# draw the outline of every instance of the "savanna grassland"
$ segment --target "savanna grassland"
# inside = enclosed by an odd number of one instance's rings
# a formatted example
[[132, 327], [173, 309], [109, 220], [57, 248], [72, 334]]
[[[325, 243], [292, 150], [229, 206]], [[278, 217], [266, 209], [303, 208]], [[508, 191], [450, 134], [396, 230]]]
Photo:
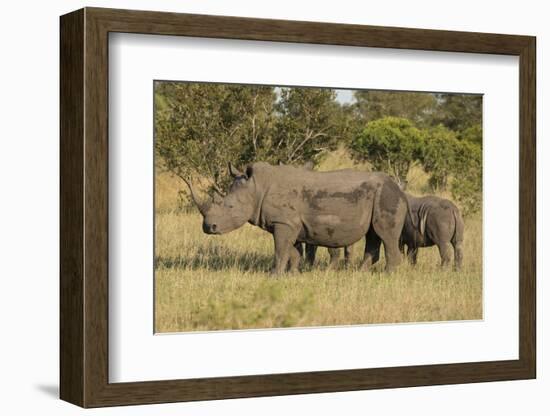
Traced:
[[[155, 316], [156, 332], [170, 332], [293, 327], [482, 319], [482, 229], [481, 214], [465, 218], [464, 266], [460, 272], [439, 269], [439, 253], [435, 247], [420, 249], [418, 263], [414, 268], [404, 262], [394, 274], [383, 273], [384, 257], [371, 272], [362, 272], [358, 266], [365, 245], [362, 241], [354, 245], [351, 264], [346, 266], [341, 258], [338, 269], [328, 270], [328, 255], [326, 249], [319, 248], [314, 268], [304, 268], [303, 273], [272, 277], [268, 274], [273, 262], [273, 240], [270, 234], [249, 224], [224, 236], [205, 235], [202, 231], [202, 218], [195, 209], [179, 209], [178, 194], [186, 188], [183, 182], [170, 174], [158, 172], [156, 182]], [[427, 175], [420, 169], [412, 169], [409, 178], [409, 191], [414, 194], [425, 193]], [[352, 162], [340, 149], [322, 163], [320, 170], [329, 170], [350, 166]], [[366, 167], [354, 165], [358, 170]]]

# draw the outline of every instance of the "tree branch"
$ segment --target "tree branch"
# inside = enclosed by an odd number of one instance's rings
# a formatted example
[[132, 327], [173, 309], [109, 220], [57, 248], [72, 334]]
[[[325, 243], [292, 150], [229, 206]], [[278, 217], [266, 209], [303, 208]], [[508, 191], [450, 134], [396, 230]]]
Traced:
[[306, 135], [305, 139], [297, 146], [288, 158], [289, 161], [292, 161], [294, 156], [298, 150], [299, 150], [310, 140], [315, 139], [319, 137], [325, 137], [328, 135], [327, 134], [323, 132], [333, 126], [328, 126], [326, 127], [315, 134], [310, 133], [312, 132], [307, 132]]

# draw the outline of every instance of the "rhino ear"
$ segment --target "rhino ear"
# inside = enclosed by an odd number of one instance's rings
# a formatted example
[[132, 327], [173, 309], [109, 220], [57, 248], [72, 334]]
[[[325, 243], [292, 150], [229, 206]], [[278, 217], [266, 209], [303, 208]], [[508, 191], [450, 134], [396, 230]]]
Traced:
[[222, 203], [223, 201], [223, 199], [220, 194], [216, 193], [215, 193], [213, 197], [213, 203], [218, 205]]
[[241, 172], [233, 166], [231, 162], [229, 162], [228, 167], [230, 175], [234, 178], [238, 177], [243, 176], [243, 173]]
[[303, 167], [307, 170], [313, 170], [314, 167], [314, 163], [311, 161], [309, 161], [305, 163]]
[[283, 162], [280, 160], [278, 162], [278, 166], [284, 166]]

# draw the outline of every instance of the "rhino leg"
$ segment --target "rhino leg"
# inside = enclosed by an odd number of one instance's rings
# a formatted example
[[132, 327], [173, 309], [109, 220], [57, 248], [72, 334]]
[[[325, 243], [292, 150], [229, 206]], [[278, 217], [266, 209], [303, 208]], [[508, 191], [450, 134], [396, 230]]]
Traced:
[[272, 270], [272, 274], [281, 274], [285, 272], [290, 260], [295, 261], [295, 257], [299, 257], [299, 252], [294, 246], [297, 236], [297, 232], [293, 230], [290, 226], [283, 224], [276, 224], [273, 233], [275, 249], [275, 257], [274, 266]]
[[361, 266], [362, 269], [366, 271], [379, 260], [380, 254], [380, 250], [381, 240], [379, 236], [375, 232], [372, 227], [371, 227], [367, 233], [365, 239], [365, 248], [364, 257]]
[[385, 272], [391, 272], [401, 263], [402, 257], [399, 248], [399, 242], [407, 213], [407, 202], [404, 195], [396, 183], [388, 178], [382, 185], [379, 193], [377, 193], [374, 203], [373, 210], [372, 227], [384, 244], [386, 263]]
[[449, 244], [446, 242], [441, 242], [437, 244], [439, 251], [441, 259], [441, 267], [445, 267], [449, 265], [451, 261], [451, 256]]
[[344, 247], [344, 260], [346, 264], [349, 264], [351, 260], [352, 250], [352, 246], [348, 246]]
[[299, 267], [302, 256], [295, 246], [294, 246], [290, 248], [289, 263], [289, 270], [291, 273], [295, 273], [299, 271]]
[[310, 244], [306, 244], [306, 262], [309, 266], [313, 266], [316, 256], [317, 246], [315, 245]]
[[410, 264], [415, 265], [417, 264], [417, 259], [418, 249], [417, 247], [413, 247], [413, 248], [408, 247], [407, 252], [407, 258], [410, 263]]
[[304, 250], [303, 248], [303, 244], [299, 242], [298, 242], [294, 244], [294, 246], [298, 252], [300, 257], [303, 257]]
[[393, 272], [401, 262], [401, 257], [398, 246], [397, 241], [393, 240], [384, 241], [384, 246], [386, 258], [386, 266], [385, 268], [386, 272]]
[[461, 270], [462, 266], [463, 256], [463, 252], [462, 241], [458, 242], [453, 243], [454, 252], [455, 268], [457, 270]]
[[[399, 249], [402, 255], [405, 255], [405, 248], [406, 244], [404, 243], [402, 239], [400, 239], [399, 242]], [[407, 247], [408, 249], [408, 246]]]
[[463, 256], [463, 250], [464, 228], [464, 223], [459, 211], [456, 208], [453, 213], [454, 214], [455, 226], [454, 234], [451, 240], [451, 245], [452, 243], [454, 249], [455, 269], [460, 270], [462, 266]]
[[386, 227], [381, 225], [377, 222], [372, 225], [376, 233], [382, 241], [384, 245], [386, 262], [386, 266], [385, 268], [386, 272], [390, 272], [394, 271], [397, 266], [401, 263], [401, 255], [399, 247], [399, 238], [400, 230], [396, 227]]
[[330, 257], [328, 268], [331, 269], [336, 267], [338, 263], [340, 255], [340, 249], [336, 248], [328, 248], [328, 252]]

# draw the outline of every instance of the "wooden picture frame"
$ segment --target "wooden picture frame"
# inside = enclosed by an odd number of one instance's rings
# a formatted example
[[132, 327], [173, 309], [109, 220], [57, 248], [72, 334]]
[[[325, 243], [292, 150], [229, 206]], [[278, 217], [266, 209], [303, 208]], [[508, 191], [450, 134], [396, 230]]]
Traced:
[[[61, 173], [60, 312], [60, 395], [62, 399], [83, 407], [92, 407], [344, 391], [536, 378], [535, 269], [536, 238], [535, 65], [536, 42], [535, 37], [306, 22], [92, 8], [86, 8], [62, 16], [60, 20], [61, 37], [60, 42], [61, 89], [60, 93]], [[122, 383], [109, 383], [108, 372], [108, 57], [108, 36], [110, 32], [305, 43], [509, 55], [519, 56], [520, 76], [519, 108], [520, 130], [519, 155], [520, 159], [519, 218], [520, 251], [519, 256], [519, 360], [514, 360], [297, 373]]]

